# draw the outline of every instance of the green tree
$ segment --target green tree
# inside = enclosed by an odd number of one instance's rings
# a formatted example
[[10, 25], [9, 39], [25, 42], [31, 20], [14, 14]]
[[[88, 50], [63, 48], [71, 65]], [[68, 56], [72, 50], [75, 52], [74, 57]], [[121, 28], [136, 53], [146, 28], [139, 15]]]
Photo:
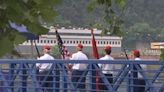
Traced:
[[53, 46], [52, 51], [52, 55], [56, 58], [60, 58], [60, 54], [58, 45], [54, 45], [56, 46]]
[[161, 30], [160, 30], [153, 28], [147, 23], [137, 23], [135, 24], [128, 29], [125, 33], [123, 37], [123, 45], [126, 47], [130, 48], [134, 48], [138, 42], [146, 44], [150, 44], [150, 42], [157, 41], [159, 41], [159, 38], [160, 40], [162, 35], [159, 36], [159, 34], [163, 31]]
[[160, 41], [164, 41], [163, 39], [164, 37], [164, 28], [160, 28], [162, 29], [159, 29], [159, 31], [158, 38], [159, 36], [158, 40]]
[[0, 21], [1, 19], [0, 26], [0, 44], [1, 42], [0, 48], [1, 48], [0, 52], [0, 56], [2, 56], [6, 53], [12, 51], [12, 50], [14, 47], [14, 45], [21, 43], [26, 40], [22, 35], [10, 26], [10, 23], [15, 23], [18, 25], [22, 25], [22, 24], [26, 26], [28, 30], [29, 31], [34, 34], [37, 35], [43, 34], [48, 32], [48, 29], [47, 29], [42, 26], [44, 23], [48, 23], [53, 22], [54, 16], [58, 15], [57, 14], [54, 9], [53, 7], [61, 1], [61, 0], [23, 0], [0, 0]]
[[100, 24], [98, 23], [99, 26], [98, 27], [102, 29], [103, 29], [102, 35], [103, 34], [111, 33], [109, 34], [112, 35], [122, 36], [122, 29], [121, 31], [123, 20], [122, 22], [121, 16], [122, 18], [123, 11], [125, 7], [126, 3], [126, 0], [91, 0], [89, 5], [88, 7], [88, 11], [92, 11], [98, 6], [102, 7], [102, 8], [104, 12], [103, 21], [104, 21], [103, 25], [102, 23]]
[[164, 49], [161, 49], [160, 60], [163, 61], [164, 61]]

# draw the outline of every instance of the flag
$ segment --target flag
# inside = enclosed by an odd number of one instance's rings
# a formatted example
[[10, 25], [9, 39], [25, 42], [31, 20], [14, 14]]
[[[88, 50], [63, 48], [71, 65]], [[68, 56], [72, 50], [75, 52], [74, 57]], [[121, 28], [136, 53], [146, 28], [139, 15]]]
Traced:
[[64, 52], [65, 46], [63, 46], [63, 42], [57, 30], [56, 31], [56, 37], [59, 49], [59, 51], [61, 55], [62, 59], [66, 59], [65, 58]]
[[65, 48], [67, 47], [63, 45], [63, 49], [64, 57], [65, 60], [69, 60], [70, 59], [70, 55], [71, 55], [67, 48]]
[[64, 59], [68, 60], [70, 56], [70, 53], [66, 47], [67, 46], [64, 46], [63, 42], [57, 30], [56, 31], [56, 37], [59, 49], [60, 55], [61, 53], [61, 58]]
[[99, 59], [99, 56], [97, 48], [96, 41], [94, 36], [93, 29], [91, 30], [92, 40], [92, 50], [93, 58], [98, 59]]
[[[99, 59], [99, 56], [97, 48], [96, 41], [94, 36], [93, 29], [91, 30], [92, 40], [92, 52], [93, 58], [98, 59]], [[99, 84], [100, 80], [98, 72], [96, 70], [96, 92], [99, 92]]]

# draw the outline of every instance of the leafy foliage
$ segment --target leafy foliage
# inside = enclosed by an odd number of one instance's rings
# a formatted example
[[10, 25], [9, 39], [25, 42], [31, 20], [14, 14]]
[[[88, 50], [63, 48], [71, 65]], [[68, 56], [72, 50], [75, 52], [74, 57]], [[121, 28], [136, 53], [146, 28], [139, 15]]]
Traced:
[[160, 60], [163, 61], [164, 61], [164, 49], [161, 49]]
[[60, 56], [59, 48], [58, 45], [54, 45], [56, 46], [53, 46], [52, 51], [52, 53], [55, 58], [59, 58]]
[[20, 25], [22, 24], [26, 26], [27, 26], [28, 31], [36, 35], [47, 33], [48, 30], [41, 25], [44, 23], [49, 22], [53, 22], [53, 18], [57, 15], [53, 7], [61, 1], [59, 0], [21, 0], [0, 0], [0, 21], [1, 19], [0, 26], [0, 44], [1, 42], [0, 48], [1, 48], [0, 52], [0, 56], [4, 55], [7, 52], [11, 52], [14, 47], [15, 44], [23, 43], [21, 42], [25, 41], [25, 39], [22, 35], [10, 26], [10, 23], [17, 23], [15, 24]]
[[[116, 19], [120, 20], [118, 23], [122, 33], [126, 32], [129, 28], [137, 23], [144, 23], [142, 22], [149, 24], [151, 28], [158, 30], [162, 30], [160, 29], [163, 28], [164, 20], [162, 20], [163, 18], [163, 8], [164, 1], [162, 0], [111, 0], [112, 2], [112, 11], [110, 11], [115, 13]], [[101, 4], [97, 2], [99, 1], [95, 0], [63, 0], [63, 2], [60, 6], [55, 8], [59, 13], [60, 16], [55, 19], [55, 23], [57, 23], [62, 26], [69, 27], [67, 26], [80, 27], [97, 27], [107, 31], [102, 33], [114, 32], [112, 30], [114, 29], [110, 28], [110, 24], [104, 18], [106, 15], [105, 11], [106, 7], [105, 4], [102, 4], [106, 0], [103, 0]], [[112, 16], [112, 12], [108, 15]], [[88, 12], [87, 12], [85, 7], [87, 7]], [[116, 4], [119, 3], [121, 4]], [[89, 5], [88, 3], [89, 1]]]
[[162, 41], [164, 36], [164, 35], [160, 34], [164, 31], [160, 29], [158, 29], [152, 28], [149, 24], [145, 23], [136, 23], [136, 24], [130, 27], [125, 33], [123, 37], [124, 44], [123, 44], [124, 46], [130, 48], [128, 49], [132, 48], [136, 48], [135, 47], [138, 42], [146, 44], [145, 43], [151, 44], [150, 43], [150, 42], [157, 41]]
[[[97, 5], [103, 7], [104, 11], [105, 14], [103, 18], [105, 23], [106, 24], [101, 24], [101, 28], [102, 28], [104, 32], [102, 33], [106, 33], [110, 32], [110, 36], [111, 35], [123, 36], [122, 35], [121, 27], [122, 21], [120, 17], [121, 15], [121, 10], [122, 12], [125, 6], [126, 0], [91, 0], [90, 4], [88, 6], [88, 11], [93, 11], [96, 6], [97, 8]], [[119, 14], [115, 12], [120, 12]], [[120, 11], [117, 11], [118, 10]]]

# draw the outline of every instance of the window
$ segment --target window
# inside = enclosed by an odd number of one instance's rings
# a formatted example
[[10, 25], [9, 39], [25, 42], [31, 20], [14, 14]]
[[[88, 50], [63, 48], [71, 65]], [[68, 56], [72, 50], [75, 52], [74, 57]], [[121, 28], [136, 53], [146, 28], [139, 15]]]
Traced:
[[86, 45], [88, 42], [89, 41], [86, 41]]
[[97, 41], [97, 44], [99, 44], [99, 41]]
[[51, 40], [51, 45], [53, 42], [53, 40]]
[[112, 43], [114, 46], [114, 41]]
[[43, 40], [40, 40], [40, 43], [43, 43]]
[[89, 45], [91, 43], [89, 40]]
[[117, 45], [117, 41], [115, 41], [116, 46]]

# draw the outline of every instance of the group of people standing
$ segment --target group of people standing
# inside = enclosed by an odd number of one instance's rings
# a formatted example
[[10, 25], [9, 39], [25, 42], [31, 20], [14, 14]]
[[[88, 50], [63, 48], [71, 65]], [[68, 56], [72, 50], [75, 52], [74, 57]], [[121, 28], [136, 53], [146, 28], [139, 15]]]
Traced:
[[[71, 68], [71, 79], [74, 85], [79, 91], [80, 92], [86, 92], [85, 89], [86, 73], [85, 75], [87, 68], [87, 64], [83, 64], [80, 63], [76, 64], [70, 64], [66, 65], [65, 69], [69, 68], [69, 71]], [[113, 71], [112, 71], [114, 67], [112, 64], [98, 64], [99, 68], [103, 71], [102, 72], [106, 77], [109, 83], [113, 84]], [[69, 60], [88, 60], [88, 59], [87, 55], [83, 52], [83, 48], [84, 48], [82, 44], [78, 44], [76, 47], [77, 52], [76, 52], [71, 55], [70, 54]], [[39, 76], [38, 79], [41, 83], [47, 73], [49, 73], [49, 69], [51, 68], [52, 64], [53, 63], [37, 63], [36, 66], [39, 70], [39, 74], [43, 76]], [[38, 60], [52, 60], [56, 59], [54, 57], [50, 55], [51, 50], [50, 46], [46, 45], [47, 46], [43, 46], [43, 51], [44, 55], [38, 58]], [[104, 48], [105, 55], [104, 56], [99, 59], [101, 60], [114, 60], [114, 59], [111, 55], [112, 47], [109, 45], [105, 45]], [[42, 83], [42, 85], [44, 92], [51, 92], [52, 90], [52, 83], [49, 82], [51, 81], [52, 82], [53, 77], [49, 75], [45, 81], [49, 81], [48, 83]], [[102, 79], [99, 80], [101, 81], [99, 81], [101, 85], [99, 85], [99, 90], [103, 90], [103, 92], [107, 92], [108, 89], [107, 88]], [[140, 54], [138, 50], [133, 50], [132, 53], [134, 60], [141, 60], [140, 58]], [[56, 86], [57, 88], [55, 92], [60, 92], [58, 88], [59, 88], [59, 82]], [[82, 76], [82, 78], [79, 84], [77, 84], [79, 79], [81, 78]], [[145, 92], [141, 90], [137, 92]], [[57, 81], [59, 81], [59, 78], [57, 78]], [[84, 76], [81, 75], [84, 74]], [[66, 90], [65, 92], [67, 92]], [[96, 92], [95, 90], [94, 92]]]

